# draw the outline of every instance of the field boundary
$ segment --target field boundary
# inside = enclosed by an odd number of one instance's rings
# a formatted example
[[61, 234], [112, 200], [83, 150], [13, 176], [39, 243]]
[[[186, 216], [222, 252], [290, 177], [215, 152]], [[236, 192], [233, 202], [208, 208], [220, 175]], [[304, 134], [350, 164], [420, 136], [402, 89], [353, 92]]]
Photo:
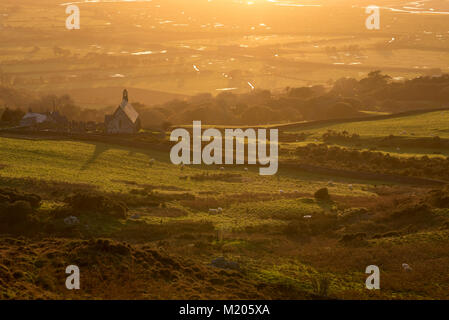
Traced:
[[438, 180], [425, 178], [405, 176], [398, 175], [366, 172], [354, 171], [316, 166], [291, 162], [282, 162], [278, 164], [280, 168], [286, 168], [295, 170], [299, 170], [311, 173], [332, 176], [336, 176], [360, 180], [372, 180], [393, 182], [402, 184], [417, 185], [431, 185], [440, 186], [449, 184], [449, 181]]
[[291, 129], [295, 128], [302, 129], [300, 128], [309, 129], [309, 127], [332, 125], [354, 122], [373, 121], [392, 119], [397, 118], [428, 113], [442, 111], [449, 111], [449, 106], [444, 108], [428, 109], [420, 109], [391, 114], [383, 115], [367, 116], [351, 118], [335, 119], [318, 120], [314, 121], [289, 124], [278, 125], [278, 129]]
[[[40, 137], [44, 139], [52, 139], [60, 141], [84, 141], [97, 142], [133, 148], [152, 150], [158, 151], [169, 152], [171, 147], [169, 144], [160, 144], [148, 142], [130, 140], [129, 138], [135, 136], [111, 136], [96, 134], [82, 134], [28, 131], [6, 130], [0, 130], [0, 136], [5, 138], [20, 139], [26, 139], [32, 137]], [[425, 178], [405, 176], [398, 175], [355, 171], [341, 169], [337, 169], [311, 165], [298, 163], [290, 161], [281, 161], [278, 167], [329, 176], [334, 176], [362, 180], [373, 180], [390, 182], [413, 185], [430, 185], [439, 186], [449, 184], [449, 181], [438, 180]]]

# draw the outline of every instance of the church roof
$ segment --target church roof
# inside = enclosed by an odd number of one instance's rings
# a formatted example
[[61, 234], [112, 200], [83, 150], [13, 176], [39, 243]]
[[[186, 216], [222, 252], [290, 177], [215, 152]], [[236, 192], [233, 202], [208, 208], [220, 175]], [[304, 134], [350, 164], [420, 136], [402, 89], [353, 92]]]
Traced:
[[133, 123], [135, 123], [137, 120], [139, 116], [139, 115], [132, 105], [125, 100], [123, 100], [119, 107], [126, 115], [131, 121]]

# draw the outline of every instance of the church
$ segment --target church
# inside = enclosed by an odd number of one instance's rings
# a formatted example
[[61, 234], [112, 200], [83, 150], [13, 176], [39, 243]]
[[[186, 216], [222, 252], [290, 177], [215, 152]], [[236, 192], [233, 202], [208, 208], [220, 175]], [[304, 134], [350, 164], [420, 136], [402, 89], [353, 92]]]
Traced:
[[105, 129], [106, 133], [111, 134], [131, 134], [136, 133], [140, 130], [141, 126], [140, 116], [130, 103], [128, 101], [128, 93], [126, 89], [123, 92], [123, 96], [122, 101], [114, 113], [114, 114], [105, 116]]

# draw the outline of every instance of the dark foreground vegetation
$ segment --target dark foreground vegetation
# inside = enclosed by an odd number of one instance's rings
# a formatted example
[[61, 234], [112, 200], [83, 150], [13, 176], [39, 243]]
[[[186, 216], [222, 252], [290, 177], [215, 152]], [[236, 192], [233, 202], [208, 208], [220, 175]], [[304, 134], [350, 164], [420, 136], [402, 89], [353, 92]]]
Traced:
[[[182, 192], [178, 196], [155, 193], [150, 185], [140, 187], [126, 194], [115, 194], [91, 190], [88, 186], [64, 184], [47, 184], [45, 189], [40, 195], [9, 188], [0, 188], [0, 274], [1, 298], [47, 298], [58, 299], [62, 298], [223, 299], [296, 299], [329, 298], [387, 298], [391, 292], [403, 292], [395, 298], [447, 298], [449, 282], [448, 273], [449, 191], [447, 187], [429, 190], [400, 187], [379, 186], [374, 188], [377, 198], [353, 197], [333, 195], [326, 187], [313, 194], [271, 194], [236, 195], [226, 200]], [[218, 236], [213, 225], [207, 222], [163, 221], [168, 216], [184, 216], [183, 209], [173, 209], [168, 204], [177, 201], [194, 210], [210, 207], [213, 203], [224, 203], [227, 209], [235, 203], [271, 202], [283, 199], [300, 203], [317, 203], [322, 209], [312, 213], [313, 219], [304, 219], [302, 214], [272, 212], [270, 216], [286, 223], [273, 228], [253, 227], [230, 233], [225, 241]], [[316, 271], [304, 271], [299, 282], [284, 276], [273, 277], [251, 261], [255, 259], [267, 267], [279, 259], [284, 261], [293, 255]], [[363, 270], [372, 260], [373, 255], [383, 270], [383, 291], [370, 292], [346, 285], [340, 274], [352, 275], [357, 282], [364, 283]], [[76, 263], [83, 271], [83, 291], [73, 293], [64, 288], [65, 266]], [[152, 207], [151, 214], [161, 219], [160, 224], [148, 224], [139, 220], [131, 210], [142, 206]], [[43, 182], [29, 180], [25, 189], [32, 190]], [[413, 266], [413, 272], [402, 271], [400, 265], [405, 262]], [[235, 256], [236, 252], [243, 257], [237, 262], [228, 262], [226, 257]], [[247, 246], [233, 248], [230, 244], [234, 241], [243, 241]], [[49, 201], [59, 204], [51, 207], [43, 204]], [[324, 247], [333, 247], [328, 252]], [[223, 258], [211, 260], [213, 256]]]
[[[384, 152], [368, 150], [363, 150], [323, 144], [309, 144], [306, 146], [297, 148], [295, 152], [297, 158], [296, 162], [300, 164], [315, 164], [323, 167], [335, 169], [344, 169], [364, 173], [371, 173], [392, 174], [404, 176], [428, 178], [432, 179], [449, 181], [449, 174], [447, 169], [449, 166], [449, 158], [445, 157], [430, 157], [426, 155], [415, 157], [401, 157]], [[440, 141], [436, 139], [430, 139], [437, 144]], [[390, 140], [387, 137], [386, 141]]]

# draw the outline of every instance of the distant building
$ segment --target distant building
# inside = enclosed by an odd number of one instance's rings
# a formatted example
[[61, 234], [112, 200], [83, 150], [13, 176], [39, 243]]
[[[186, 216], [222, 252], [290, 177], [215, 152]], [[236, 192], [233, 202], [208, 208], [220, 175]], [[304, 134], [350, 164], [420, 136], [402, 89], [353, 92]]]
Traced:
[[24, 115], [20, 122], [20, 126], [25, 127], [29, 127], [40, 126], [44, 125], [54, 127], [63, 127], [67, 126], [69, 122], [66, 117], [62, 115], [57, 111], [42, 113], [34, 113], [30, 111]]
[[129, 134], [136, 133], [140, 130], [141, 126], [140, 116], [130, 103], [128, 101], [128, 93], [126, 89], [123, 92], [123, 98], [121, 103], [118, 107], [114, 114], [105, 116], [105, 131], [110, 134], [127, 133]]
[[44, 114], [29, 112], [24, 115], [24, 116], [20, 121], [20, 126], [27, 127], [35, 126], [35, 125], [47, 122], [48, 120], [48, 116]]

